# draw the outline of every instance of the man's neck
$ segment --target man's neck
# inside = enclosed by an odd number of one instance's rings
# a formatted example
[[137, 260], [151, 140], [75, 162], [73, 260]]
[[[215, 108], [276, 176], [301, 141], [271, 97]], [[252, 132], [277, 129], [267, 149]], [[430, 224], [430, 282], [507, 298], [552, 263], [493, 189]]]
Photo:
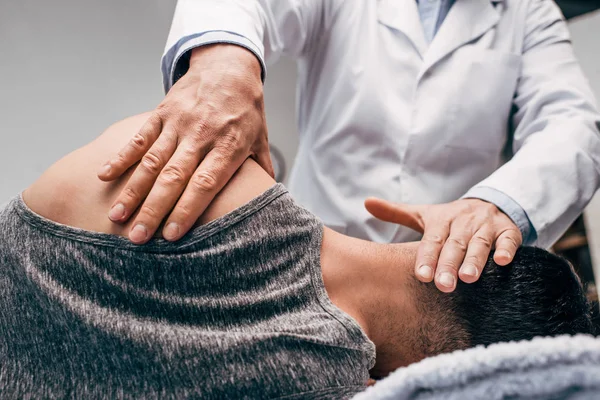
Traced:
[[[412, 326], [417, 323], [414, 293], [414, 265], [418, 243], [394, 244], [379, 244], [348, 237], [326, 228], [324, 233], [321, 256], [323, 278], [329, 296], [333, 303], [356, 320], [376, 346], [377, 350], [378, 364], [397, 363], [399, 367], [413, 361], [410, 347]], [[384, 359], [393, 356], [393, 361]]]

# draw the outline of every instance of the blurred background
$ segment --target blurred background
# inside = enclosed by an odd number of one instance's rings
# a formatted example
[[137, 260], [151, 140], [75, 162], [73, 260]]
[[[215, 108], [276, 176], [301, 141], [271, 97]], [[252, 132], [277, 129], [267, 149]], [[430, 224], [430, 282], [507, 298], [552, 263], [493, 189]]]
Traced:
[[[0, 205], [24, 189], [58, 158], [96, 137], [110, 124], [130, 115], [153, 109], [163, 98], [160, 70], [160, 60], [177, 0], [56, 0], [49, 2], [26, 0], [13, 1], [0, 0], [0, 136]], [[295, 156], [297, 145], [295, 114], [295, 65], [289, 60], [284, 59], [270, 69], [265, 91], [268, 124], [275, 161], [279, 166], [279, 173], [283, 180]], [[570, 24], [575, 50], [596, 94], [600, 95], [600, 1], [578, 1], [560, 0], [559, 4]], [[600, 277], [600, 195], [596, 197], [584, 214], [555, 247], [556, 251], [567, 256], [579, 269], [583, 279], [593, 288], [593, 264], [598, 267], [596, 276]]]

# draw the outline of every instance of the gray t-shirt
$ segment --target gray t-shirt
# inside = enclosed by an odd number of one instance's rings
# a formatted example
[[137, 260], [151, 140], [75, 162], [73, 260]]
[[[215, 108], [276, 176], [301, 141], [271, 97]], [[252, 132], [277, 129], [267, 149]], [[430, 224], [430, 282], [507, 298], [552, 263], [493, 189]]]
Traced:
[[3, 399], [24, 398], [146, 398], [345, 398], [363, 389], [375, 359], [375, 348], [356, 322], [332, 304], [326, 293], [320, 269], [320, 250], [323, 228], [319, 220], [293, 202], [283, 186], [277, 184], [262, 195], [221, 218], [194, 229], [176, 244], [158, 238], [143, 246], [133, 245], [126, 238], [72, 228], [48, 220], [30, 211], [19, 196], [0, 212], [0, 394]]

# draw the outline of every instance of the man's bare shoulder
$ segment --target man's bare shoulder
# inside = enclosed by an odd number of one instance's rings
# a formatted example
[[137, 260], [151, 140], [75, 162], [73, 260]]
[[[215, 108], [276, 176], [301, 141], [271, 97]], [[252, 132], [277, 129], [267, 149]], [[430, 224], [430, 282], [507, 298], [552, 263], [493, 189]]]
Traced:
[[[108, 211], [120, 192], [124, 188], [135, 168], [131, 168], [122, 177], [112, 182], [103, 182], [97, 176], [97, 171], [104, 161], [113, 157], [138, 132], [151, 114], [147, 113], [134, 116], [115, 123], [104, 131], [97, 139], [67, 155], [53, 165], [33, 184], [23, 194], [24, 201], [34, 212], [55, 222], [88, 230], [127, 236], [131, 221], [123, 225], [111, 222], [108, 218]], [[198, 223], [205, 223], [236, 209], [264, 192], [276, 182], [252, 159], [248, 159], [218, 195], [200, 218]]]
[[107, 128], [100, 136], [88, 144], [66, 155], [51, 166], [22, 194], [27, 205], [36, 213], [56, 222], [85, 229], [104, 231], [119, 234], [123, 227], [111, 223], [106, 216], [112, 197], [116, 197], [118, 189], [123, 186], [132, 171], [128, 171], [124, 177], [109, 183], [102, 182], [97, 177], [97, 171], [103, 162], [117, 152], [137, 133], [149, 116], [149, 112], [127, 118], [116, 123]]

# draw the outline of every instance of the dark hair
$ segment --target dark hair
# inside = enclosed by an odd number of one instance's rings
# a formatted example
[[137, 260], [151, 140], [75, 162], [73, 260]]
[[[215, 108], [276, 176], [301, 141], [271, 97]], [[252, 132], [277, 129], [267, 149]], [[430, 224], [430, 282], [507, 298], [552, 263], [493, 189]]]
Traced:
[[[446, 329], [442, 331], [434, 329], [435, 338], [426, 339], [428, 343], [436, 344], [425, 351], [429, 353], [437, 353], [456, 350], [456, 343], [465, 343], [469, 347], [500, 342], [524, 340], [539, 336], [554, 336], [563, 334], [594, 333], [591, 315], [591, 308], [580, 280], [569, 263], [564, 259], [539, 248], [531, 247], [522, 247], [517, 252], [512, 263], [506, 266], [499, 266], [494, 263], [491, 255], [478, 281], [471, 284], [459, 283], [454, 293], [445, 294], [430, 285], [426, 288], [427, 296], [435, 302], [432, 318], [437, 314], [442, 315], [454, 325], [453, 335]], [[433, 320], [426, 325], [433, 326]]]

